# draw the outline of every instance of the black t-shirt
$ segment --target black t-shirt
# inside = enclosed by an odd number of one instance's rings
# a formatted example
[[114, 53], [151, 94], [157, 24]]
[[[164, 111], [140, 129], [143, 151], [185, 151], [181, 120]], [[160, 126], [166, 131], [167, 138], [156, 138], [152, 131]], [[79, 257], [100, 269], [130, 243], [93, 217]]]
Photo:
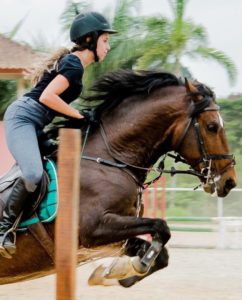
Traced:
[[81, 94], [83, 85], [82, 84], [82, 79], [84, 71], [83, 67], [80, 60], [76, 55], [72, 54], [67, 54], [57, 63], [56, 67], [49, 72], [45, 71], [39, 82], [27, 93], [24, 96], [30, 97], [38, 102], [43, 91], [52, 80], [59, 74], [63, 75], [69, 82], [69, 86], [63, 93], [58, 96], [68, 104], [77, 98]]

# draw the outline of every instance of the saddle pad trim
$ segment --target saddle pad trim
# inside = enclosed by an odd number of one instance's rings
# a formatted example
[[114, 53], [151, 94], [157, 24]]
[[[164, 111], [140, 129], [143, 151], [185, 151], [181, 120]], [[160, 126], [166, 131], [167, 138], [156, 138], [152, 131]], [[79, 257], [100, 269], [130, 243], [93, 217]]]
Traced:
[[[55, 163], [51, 160], [47, 158], [46, 159], [50, 164], [52, 166], [52, 170], [54, 175], [55, 181], [55, 190], [54, 192], [56, 192], [55, 194], [56, 200], [54, 204], [51, 205], [55, 205], [55, 210], [54, 212], [49, 218], [41, 220], [41, 222], [46, 223], [50, 222], [50, 221], [54, 220], [57, 214], [58, 208], [58, 201], [59, 197], [58, 193], [59, 189], [58, 186], [57, 171], [56, 173], [57, 168]], [[53, 192], [52, 190], [49, 191], [49, 187], [48, 189], [48, 193], [51, 192]], [[50, 187], [52, 188], [51, 184], [50, 182]]]

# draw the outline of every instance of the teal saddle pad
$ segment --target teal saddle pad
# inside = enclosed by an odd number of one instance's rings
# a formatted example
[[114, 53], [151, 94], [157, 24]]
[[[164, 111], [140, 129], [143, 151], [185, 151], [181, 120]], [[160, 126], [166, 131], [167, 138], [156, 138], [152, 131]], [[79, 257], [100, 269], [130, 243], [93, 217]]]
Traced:
[[57, 213], [58, 199], [58, 191], [57, 172], [57, 168], [55, 162], [47, 158], [44, 162], [44, 168], [47, 173], [49, 177], [49, 186], [48, 186], [46, 194], [40, 204], [36, 212], [37, 214], [32, 218], [22, 221], [19, 225], [18, 229], [19, 231], [23, 231], [27, 229], [27, 226], [40, 222], [47, 223], [53, 221], [55, 218]]

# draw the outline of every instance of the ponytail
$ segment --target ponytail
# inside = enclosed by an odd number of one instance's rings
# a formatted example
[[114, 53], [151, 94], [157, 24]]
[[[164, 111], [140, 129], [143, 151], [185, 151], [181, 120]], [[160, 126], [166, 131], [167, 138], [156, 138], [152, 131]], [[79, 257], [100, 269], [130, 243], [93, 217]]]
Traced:
[[82, 51], [83, 49], [83, 47], [78, 45], [76, 45], [70, 50], [67, 48], [62, 48], [56, 51], [53, 55], [43, 62], [40, 66], [36, 68], [34, 72], [31, 76], [31, 83], [34, 85], [36, 85], [42, 77], [45, 72], [49, 72], [49, 73], [54, 69], [55, 69], [57, 64], [59, 60], [65, 56], [67, 54], [69, 54], [75, 51]]

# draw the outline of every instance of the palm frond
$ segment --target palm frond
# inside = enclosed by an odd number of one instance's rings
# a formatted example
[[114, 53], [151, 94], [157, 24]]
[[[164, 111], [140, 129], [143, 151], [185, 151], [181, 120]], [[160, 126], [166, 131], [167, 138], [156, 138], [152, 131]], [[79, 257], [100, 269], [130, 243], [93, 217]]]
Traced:
[[72, 0], [68, 0], [66, 4], [66, 6], [63, 12], [60, 17], [60, 21], [62, 25], [62, 30], [69, 33], [70, 28], [73, 20], [76, 16], [77, 14], [77, 12], [85, 12], [91, 9], [91, 4], [86, 1], [82, 1], [74, 4]]
[[6, 34], [7, 37], [11, 39], [14, 38], [22, 26], [25, 21], [27, 17], [28, 13], [26, 15], [17, 22], [11, 30], [11, 31]]
[[211, 59], [216, 62], [223, 66], [227, 73], [231, 84], [234, 84], [237, 78], [237, 71], [236, 67], [234, 63], [224, 52], [217, 50], [213, 48], [200, 47], [196, 49], [196, 54], [198, 54], [202, 57], [207, 59]]

